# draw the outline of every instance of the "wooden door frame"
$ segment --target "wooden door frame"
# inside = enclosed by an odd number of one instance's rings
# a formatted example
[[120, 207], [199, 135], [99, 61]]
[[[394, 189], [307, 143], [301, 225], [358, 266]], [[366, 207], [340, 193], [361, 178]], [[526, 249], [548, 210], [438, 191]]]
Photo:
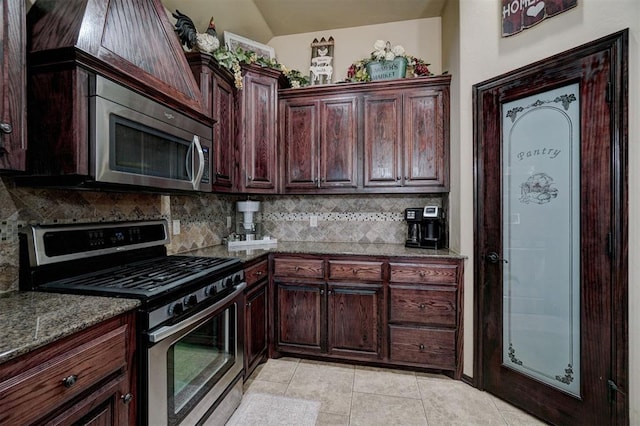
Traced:
[[483, 282], [485, 274], [484, 247], [484, 235], [480, 234], [483, 221], [481, 215], [484, 210], [483, 165], [484, 151], [483, 128], [487, 125], [493, 126], [495, 122], [485, 123], [482, 101], [483, 93], [508, 85], [514, 85], [523, 77], [537, 74], [544, 75], [545, 71], [576, 60], [600, 51], [607, 50], [611, 52], [611, 79], [613, 83], [609, 92], [611, 120], [611, 169], [612, 212], [615, 216], [612, 225], [612, 273], [612, 313], [612, 364], [611, 375], [622, 392], [616, 395], [612, 424], [629, 424], [628, 386], [629, 382], [628, 310], [628, 127], [628, 28], [613, 34], [477, 84], [473, 86], [474, 191], [474, 350], [473, 385], [482, 390], [484, 386], [483, 367], [483, 348], [485, 333], [483, 324], [485, 303]]

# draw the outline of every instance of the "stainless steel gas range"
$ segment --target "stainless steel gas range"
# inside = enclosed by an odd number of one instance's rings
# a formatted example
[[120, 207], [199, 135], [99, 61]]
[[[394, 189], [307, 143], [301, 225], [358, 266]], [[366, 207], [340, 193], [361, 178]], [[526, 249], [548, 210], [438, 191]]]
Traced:
[[242, 299], [246, 285], [240, 260], [233, 258], [215, 258], [167, 255], [166, 245], [169, 241], [168, 225], [165, 220], [103, 223], [71, 225], [29, 226], [21, 234], [20, 290], [30, 290], [107, 296], [139, 299], [141, 304], [137, 314], [137, 340], [138, 394], [136, 398], [139, 424], [155, 425], [192, 425], [208, 421], [223, 424], [239, 404], [242, 397], [244, 305]]

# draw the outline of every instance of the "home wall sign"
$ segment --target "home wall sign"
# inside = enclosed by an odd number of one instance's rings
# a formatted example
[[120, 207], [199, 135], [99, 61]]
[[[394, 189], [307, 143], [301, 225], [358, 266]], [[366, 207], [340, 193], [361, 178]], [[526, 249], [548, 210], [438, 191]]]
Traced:
[[575, 7], [578, 0], [502, 0], [502, 36], [504, 37], [513, 35], [535, 25], [549, 17], [551, 17]]

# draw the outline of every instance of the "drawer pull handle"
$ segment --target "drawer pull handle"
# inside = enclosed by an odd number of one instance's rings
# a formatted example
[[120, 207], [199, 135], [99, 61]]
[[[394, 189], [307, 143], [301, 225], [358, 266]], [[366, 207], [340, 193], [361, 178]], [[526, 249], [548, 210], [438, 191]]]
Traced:
[[420, 304], [419, 307], [419, 309], [424, 310], [426, 307], [426, 305], [424, 304]]
[[127, 394], [121, 396], [121, 399], [124, 404], [128, 404], [133, 398], [133, 396], [131, 393], [127, 393]]
[[260, 276], [264, 273], [262, 271], [258, 271], [256, 272], [255, 273], [256, 276]]
[[10, 123], [6, 123], [2, 122], [4, 123], [0, 123], [0, 133], [8, 134], [12, 133], [13, 130], [11, 125]]
[[77, 381], [78, 377], [77, 375], [71, 375], [67, 377], [65, 377], [62, 381], [63, 385], [67, 388], [69, 388], [73, 386]]
[[419, 349], [420, 351], [424, 351], [425, 349], [425, 345], [421, 343], [420, 345], [419, 343]]

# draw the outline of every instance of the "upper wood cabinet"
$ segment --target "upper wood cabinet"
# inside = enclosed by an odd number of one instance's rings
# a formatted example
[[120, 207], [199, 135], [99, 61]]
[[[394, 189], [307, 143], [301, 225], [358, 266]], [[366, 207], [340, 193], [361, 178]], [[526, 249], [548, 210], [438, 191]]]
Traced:
[[281, 171], [283, 178], [283, 193], [368, 193], [447, 192], [449, 188], [449, 96], [450, 76], [433, 77], [323, 86], [312, 86], [300, 89], [284, 89], [279, 92], [281, 117], [279, 131], [280, 143], [282, 147]]
[[235, 101], [236, 91], [234, 85], [234, 77], [230, 72], [222, 68], [212, 56], [195, 52], [187, 54], [187, 59], [196, 80], [199, 84], [206, 110], [214, 120], [213, 129], [212, 187], [215, 192], [230, 192], [234, 190], [235, 150]]
[[330, 96], [317, 98], [291, 99], [280, 103], [280, 130], [282, 149], [283, 192], [314, 192], [324, 189], [353, 189], [357, 187], [357, 108], [358, 100], [356, 96]]
[[237, 172], [238, 180], [237, 188], [239, 192], [258, 193], [277, 193], [277, 91], [282, 72], [253, 65], [243, 65], [243, 88], [238, 91], [237, 126], [237, 135], [238, 168]]
[[364, 96], [364, 187], [406, 187], [413, 186], [436, 191], [448, 191], [448, 119], [448, 87], [436, 87], [423, 90], [411, 89]]
[[4, 0], [0, 6], [0, 15], [4, 18], [0, 20], [0, 75], [2, 79], [2, 85], [0, 89], [0, 170], [24, 171], [26, 166], [26, 79], [25, 56], [25, 2], [21, 0]]

